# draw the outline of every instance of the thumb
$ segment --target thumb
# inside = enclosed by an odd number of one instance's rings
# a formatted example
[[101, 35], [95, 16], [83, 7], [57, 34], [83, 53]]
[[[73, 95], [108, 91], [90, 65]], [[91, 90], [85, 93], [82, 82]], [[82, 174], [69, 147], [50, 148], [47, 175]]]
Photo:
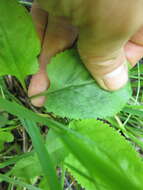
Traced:
[[[121, 88], [127, 83], [128, 79], [128, 63], [124, 54], [124, 50], [120, 49], [118, 55], [115, 54], [112, 58], [112, 55], [111, 55], [100, 57], [85, 56], [85, 54], [79, 50], [81, 57], [86, 67], [89, 71], [93, 77], [102, 88], [109, 91], [113, 91], [117, 90]], [[96, 53], [96, 50], [95, 51]]]
[[[101, 18], [96, 20], [96, 23], [90, 23], [90, 25], [82, 27], [79, 32], [78, 49], [80, 55], [83, 62], [91, 74], [103, 89], [111, 91], [117, 90], [121, 88], [126, 84], [128, 80], [128, 76], [127, 61], [124, 50], [124, 46], [140, 27], [142, 24], [142, 20], [140, 19], [140, 15], [135, 12], [130, 11], [130, 14], [125, 15], [121, 16], [122, 15], [116, 15], [115, 18], [110, 14], [105, 19], [104, 14], [101, 14]], [[118, 14], [121, 14], [121, 12], [117, 11]]]
[[[88, 35], [88, 31], [84, 31], [84, 35], [82, 33], [83, 31], [79, 33], [78, 49], [79, 53], [83, 62], [93, 77], [103, 89], [111, 91], [113, 91], [117, 90], [121, 88], [127, 83], [128, 79], [128, 69], [127, 62], [123, 48], [124, 44], [122, 39], [122, 43], [118, 42], [114, 43], [112, 41], [114, 40], [108, 38], [108, 42], [101, 41], [97, 39], [97, 41], [96, 42], [96, 38], [98, 38], [98, 35], [94, 36]], [[85, 39], [84, 36], [85, 35], [86, 35]]]

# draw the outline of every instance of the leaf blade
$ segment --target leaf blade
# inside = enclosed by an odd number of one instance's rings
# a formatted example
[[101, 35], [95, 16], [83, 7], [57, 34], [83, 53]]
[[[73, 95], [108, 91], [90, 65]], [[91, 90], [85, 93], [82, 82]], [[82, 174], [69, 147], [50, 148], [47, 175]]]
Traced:
[[1, 0], [0, 13], [1, 11], [0, 26], [0, 37], [1, 35], [0, 42], [1, 51], [0, 54], [0, 75], [6, 75], [8, 74], [16, 76], [19, 79], [23, 86], [24, 86], [24, 79], [26, 75], [35, 73], [36, 72], [38, 68], [37, 55], [39, 54], [40, 50], [40, 45], [37, 34], [36, 34], [32, 20], [29, 15], [25, 8], [20, 5], [16, 0], [8, 0], [10, 1]]
[[100, 88], [83, 65], [76, 51], [72, 49], [59, 54], [51, 60], [51, 64], [48, 65], [48, 75], [51, 81], [51, 85], [47, 92], [47, 102], [45, 103], [45, 107], [48, 112], [52, 112], [62, 117], [66, 117], [74, 119], [91, 118], [98, 118], [96, 117], [105, 118], [108, 116], [112, 116], [121, 110], [129, 99], [131, 95], [131, 89], [129, 84], [124, 88], [120, 89], [119, 91], [113, 92], [108, 92]]
[[21, 120], [23, 125], [24, 126], [31, 137], [33, 145], [38, 156], [42, 169], [44, 174], [47, 179], [47, 181], [51, 190], [56, 190], [54, 189], [61, 190], [60, 183], [59, 185], [58, 179], [56, 175], [56, 172], [53, 163], [47, 150], [45, 146], [39, 130], [35, 123], [35, 122], [28, 120]]
[[[107, 125], [102, 122], [94, 120], [83, 120], [81, 121], [76, 121], [71, 123], [71, 127], [81, 134], [89, 138], [95, 142], [95, 145], [93, 146], [89, 143], [90, 146], [84, 146], [74, 138], [73, 139], [69, 137], [66, 139], [64, 139], [66, 144], [72, 151], [73, 155], [71, 155], [64, 161], [73, 166], [78, 170], [80, 167], [80, 171], [91, 177], [96, 180], [97, 186], [98, 184], [101, 190], [116, 189], [141, 189], [143, 177], [142, 175], [143, 167], [140, 157], [137, 153], [126, 140], [122, 137], [114, 130]], [[77, 179], [80, 184], [88, 190], [93, 190], [97, 188], [98, 190], [98, 186], [96, 187], [91, 182], [80, 175], [75, 171], [69, 167], [69, 170], [73, 176]], [[72, 140], [72, 146], [68, 142]], [[82, 149], [82, 155], [79, 154]], [[90, 176], [91, 173], [94, 176]], [[73, 150], [76, 148], [78, 150]], [[99, 160], [96, 158], [100, 158]]]

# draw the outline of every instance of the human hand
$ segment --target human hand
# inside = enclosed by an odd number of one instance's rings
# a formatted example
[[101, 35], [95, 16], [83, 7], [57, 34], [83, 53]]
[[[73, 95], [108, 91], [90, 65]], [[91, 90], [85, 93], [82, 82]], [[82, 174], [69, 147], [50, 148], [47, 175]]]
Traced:
[[[79, 35], [78, 42], [78, 50], [82, 60], [89, 71], [102, 88], [112, 91], [120, 88], [124, 86], [128, 80], [128, 75], [127, 62], [129, 62], [133, 67], [139, 59], [143, 56], [143, 21], [142, 17], [143, 15], [142, 8], [143, 0], [139, 0], [135, 1], [131, 0], [127, 0], [123, 2], [118, 0], [113, 1], [113, 0], [106, 1], [106, 0], [95, 1], [91, 0], [76, 0], [75, 2], [70, 0], [63, 0], [58, 3], [57, 0], [39, 0], [40, 4], [46, 11], [40, 8], [38, 4], [34, 4], [31, 12], [41, 41], [42, 47], [41, 53], [39, 59], [39, 72], [32, 77], [29, 89], [29, 96], [38, 94], [46, 90], [49, 86], [49, 82], [46, 71], [46, 66], [52, 56], [61, 51], [71, 46], [75, 40], [78, 34]], [[32, 99], [32, 103], [36, 106], [42, 106], [45, 100], [44, 96]], [[47, 12], [47, 11], [49, 12], [49, 17]]]

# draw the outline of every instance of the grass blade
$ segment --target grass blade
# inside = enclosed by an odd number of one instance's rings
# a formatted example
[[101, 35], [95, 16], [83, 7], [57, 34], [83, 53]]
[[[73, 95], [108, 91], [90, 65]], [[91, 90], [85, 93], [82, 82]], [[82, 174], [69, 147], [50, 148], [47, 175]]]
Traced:
[[30, 136], [32, 140], [33, 145], [37, 154], [42, 168], [46, 178], [49, 185], [50, 190], [61, 190], [61, 187], [58, 181], [58, 178], [57, 178], [55, 169], [51, 159], [47, 150], [44, 144], [42, 137], [40, 133], [40, 131], [35, 122], [29, 120], [25, 120], [21, 119], [23, 125], [26, 129]]
[[0, 169], [8, 166], [14, 164], [20, 160], [27, 157], [34, 154], [32, 153], [34, 152], [29, 152], [25, 153], [21, 155], [15, 156], [12, 158], [8, 160], [1, 163], [0, 164]]
[[0, 174], [0, 179], [9, 183], [23, 187], [29, 190], [40, 190], [42, 189], [33, 186], [25, 183], [21, 181], [13, 179], [4, 175]]
[[135, 115], [141, 117], [143, 117], [143, 111], [142, 110], [134, 109], [127, 107], [126, 106], [123, 110], [123, 112], [124, 112]]

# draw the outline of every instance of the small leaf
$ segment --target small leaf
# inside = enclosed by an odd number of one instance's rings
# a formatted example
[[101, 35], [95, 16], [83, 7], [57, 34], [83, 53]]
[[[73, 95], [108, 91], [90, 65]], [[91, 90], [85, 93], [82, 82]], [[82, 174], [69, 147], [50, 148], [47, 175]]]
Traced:
[[30, 182], [31, 184], [33, 183], [35, 178], [38, 176], [43, 175], [43, 173], [41, 169], [40, 163], [36, 155], [34, 154], [31, 156], [29, 156], [18, 161], [12, 169], [11, 172], [11, 174], [19, 178], [20, 179], [21, 179], [28, 183]]
[[[128, 189], [136, 190], [135, 189], [141, 190], [142, 188], [143, 174], [142, 176], [143, 170], [143, 163], [140, 158], [137, 152], [133, 148], [128, 141], [127, 141], [116, 131], [112, 128], [100, 121], [94, 120], [83, 120], [81, 121], [75, 121], [70, 124], [70, 128], [74, 129], [81, 134], [95, 142], [95, 146], [88, 147], [93, 150], [92, 151], [93, 156], [89, 158], [86, 152], [82, 155], [87, 161], [87, 165], [93, 164], [91, 160], [96, 153], [97, 155], [97, 149], [99, 146], [99, 150], [102, 156], [101, 158], [101, 162], [108, 163], [107, 167], [103, 168], [104, 165], [100, 165], [96, 162], [92, 166], [94, 173], [90, 174], [88, 170], [90, 166], [87, 168], [82, 165], [72, 154], [66, 158], [65, 162], [74, 167], [75, 169], [68, 167], [68, 169], [75, 178], [77, 179], [78, 183], [82, 185], [87, 190], [96, 190], [95, 185], [75, 170], [79, 170], [87, 175], [94, 178], [96, 182], [97, 187], [101, 190]], [[79, 149], [79, 155], [80, 153], [80, 147]], [[111, 170], [107, 170], [111, 167]], [[111, 173], [110, 171], [115, 171]], [[112, 170], [113, 168], [116, 170]]]
[[48, 75], [51, 81], [51, 85], [47, 93], [48, 98], [45, 106], [48, 112], [52, 112], [60, 116], [65, 117], [77, 119], [80, 118], [98, 118], [96, 117], [104, 118], [108, 116], [112, 116], [118, 112], [122, 109], [129, 99], [131, 95], [131, 90], [129, 84], [125, 87], [115, 92], [108, 92], [100, 88], [96, 83], [89, 73], [85, 68], [80, 59], [76, 51], [74, 50], [68, 50], [59, 54], [51, 60], [51, 64], [48, 65]]
[[0, 132], [0, 151], [2, 151], [4, 147], [4, 143], [6, 143], [13, 142], [14, 138], [13, 134], [10, 132]]
[[[27, 182], [31, 181], [31, 182], [38, 176], [43, 176], [43, 172], [41, 169], [39, 161], [36, 154], [32, 153], [34, 154], [27, 157], [19, 160], [12, 169], [12, 174], [17, 177], [27, 181]], [[61, 164], [61, 162], [63, 162], [65, 157], [67, 154], [67, 152], [64, 146], [59, 137], [54, 131], [50, 129], [46, 138], [46, 141], [45, 145], [55, 166], [55, 168]], [[43, 180], [45, 181], [45, 177]], [[32, 167], [32, 171], [31, 169]]]
[[38, 69], [37, 58], [36, 58], [40, 51], [40, 46], [38, 38], [33, 25], [32, 20], [29, 15], [25, 8], [20, 5], [17, 0], [1, 0], [0, 5], [0, 11], [1, 15], [0, 20], [0, 50], [1, 48], [0, 55], [0, 75], [6, 75], [8, 74], [16, 76], [24, 86], [24, 79], [26, 75], [35, 73]]
[[50, 129], [46, 138], [46, 146], [51, 156], [52, 160], [53, 160], [55, 165], [58, 166], [63, 162], [65, 157], [66, 157], [68, 153], [60, 138], [58, 134], [53, 131], [55, 130]]
[[5, 115], [0, 115], [0, 128], [4, 126], [8, 123], [9, 120], [8, 119]]

